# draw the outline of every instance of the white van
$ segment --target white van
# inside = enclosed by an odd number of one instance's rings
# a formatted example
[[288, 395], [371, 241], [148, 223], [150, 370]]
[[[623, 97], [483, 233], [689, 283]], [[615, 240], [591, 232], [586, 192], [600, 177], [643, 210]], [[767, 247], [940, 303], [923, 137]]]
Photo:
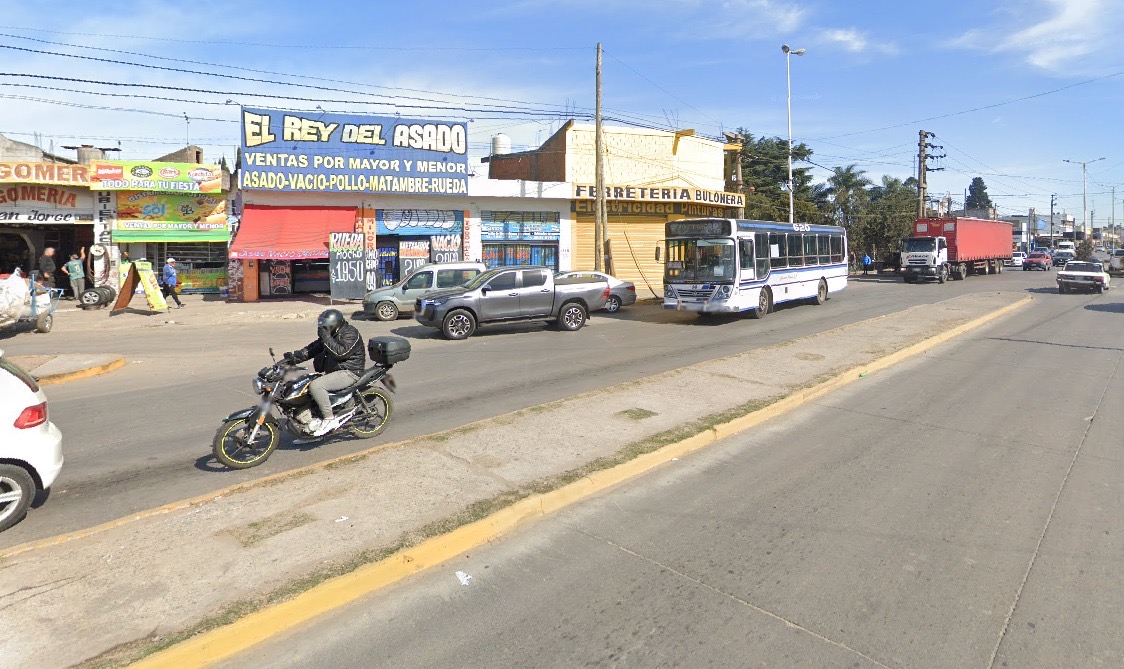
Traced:
[[1057, 250], [1066, 250], [1076, 252], [1076, 244], [1072, 241], [1067, 240], [1057, 241], [1055, 248]]

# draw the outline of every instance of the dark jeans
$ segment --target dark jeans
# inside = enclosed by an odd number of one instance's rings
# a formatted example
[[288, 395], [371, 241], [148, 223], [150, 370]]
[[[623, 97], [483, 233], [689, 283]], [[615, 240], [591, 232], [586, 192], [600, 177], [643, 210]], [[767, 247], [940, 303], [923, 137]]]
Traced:
[[178, 305], [176, 306], [182, 306], [174, 287], [168, 286], [162, 286], [162, 292], [165, 298], [171, 297], [173, 301]]

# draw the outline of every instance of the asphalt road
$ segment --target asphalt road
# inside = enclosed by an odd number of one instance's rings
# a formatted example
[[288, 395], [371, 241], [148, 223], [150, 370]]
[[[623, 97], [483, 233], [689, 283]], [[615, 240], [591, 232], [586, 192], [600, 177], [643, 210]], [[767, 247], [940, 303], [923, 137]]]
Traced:
[[[1030, 308], [886, 372], [869, 377], [796, 412], [543, 520], [518, 534], [346, 607], [236, 658], [225, 667], [725, 666], [836, 667], [1124, 667], [1124, 515], [1124, 461], [1119, 440], [1124, 426], [1123, 334], [1124, 296], [1113, 290], [1105, 296], [1041, 294]], [[454, 572], [472, 576], [463, 587]]]
[[[858, 279], [824, 305], [784, 305], [763, 321], [741, 318], [698, 319], [695, 315], [662, 310], [658, 305], [639, 305], [615, 315], [595, 315], [588, 326], [577, 333], [557, 332], [535, 324], [486, 329], [466, 342], [449, 342], [409, 319], [394, 323], [356, 322], [365, 337], [392, 333], [408, 337], [415, 347], [411, 359], [395, 368], [398, 390], [395, 415], [386, 432], [377, 440], [336, 440], [318, 445], [294, 445], [287, 439], [266, 464], [240, 473], [223, 469], [210, 457], [210, 440], [224, 415], [255, 402], [249, 383], [258, 369], [269, 363], [267, 348], [273, 345], [279, 353], [302, 346], [315, 336], [310, 320], [254, 320], [242, 325], [211, 325], [193, 320], [191, 308], [171, 314], [178, 323], [165, 326], [163, 317], [119, 316], [113, 330], [67, 328], [64, 321], [49, 335], [22, 334], [3, 338], [0, 344], [11, 355], [63, 352], [122, 353], [131, 361], [127, 367], [101, 377], [47, 387], [52, 419], [64, 432], [66, 464], [48, 499], [32, 510], [25, 522], [0, 535], [0, 548], [79, 529], [248, 480], [371, 447], [381, 442], [405, 439], [682, 366], [780, 342], [963, 293], [1001, 289], [1048, 290], [1053, 283], [1053, 273], [1011, 272], [944, 284], [905, 285], [893, 277]], [[121, 329], [122, 319], [135, 319], [136, 329]]]

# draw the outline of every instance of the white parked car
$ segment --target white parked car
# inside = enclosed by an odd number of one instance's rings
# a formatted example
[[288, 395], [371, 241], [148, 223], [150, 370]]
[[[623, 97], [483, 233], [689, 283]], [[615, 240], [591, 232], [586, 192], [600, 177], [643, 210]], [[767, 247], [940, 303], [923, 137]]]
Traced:
[[1116, 249], [1112, 251], [1109, 261], [1108, 273], [1112, 274], [1124, 274], [1124, 249]]
[[1003, 260], [1005, 265], [1015, 267], [1021, 267], [1024, 263], [1027, 256], [1025, 252], [1019, 251], [1015, 251], [1010, 259]]
[[60, 430], [49, 421], [47, 400], [38, 383], [28, 373], [5, 357], [0, 350], [0, 531], [10, 528], [24, 518], [37, 493], [50, 487], [61, 470], [63, 463]]
[[1071, 260], [1057, 273], [1056, 278], [1059, 293], [1065, 293], [1079, 290], [1092, 291], [1101, 293], [1110, 287], [1110, 276], [1105, 272], [1102, 264], [1098, 262]]

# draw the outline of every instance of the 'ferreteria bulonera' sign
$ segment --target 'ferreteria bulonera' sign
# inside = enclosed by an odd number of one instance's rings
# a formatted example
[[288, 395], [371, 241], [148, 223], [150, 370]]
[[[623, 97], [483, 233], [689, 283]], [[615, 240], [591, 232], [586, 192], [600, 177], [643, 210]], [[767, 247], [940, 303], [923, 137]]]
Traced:
[[299, 192], [331, 192], [460, 195], [467, 194], [467, 125], [462, 123], [318, 112], [289, 112], [242, 108], [242, 189]]
[[[678, 186], [651, 186], [607, 185], [605, 189], [605, 199], [617, 201], [640, 201], [708, 204], [713, 206], [734, 208], [744, 206], [744, 194]], [[597, 190], [595, 186], [584, 184], [573, 184], [573, 200], [597, 198]]]

